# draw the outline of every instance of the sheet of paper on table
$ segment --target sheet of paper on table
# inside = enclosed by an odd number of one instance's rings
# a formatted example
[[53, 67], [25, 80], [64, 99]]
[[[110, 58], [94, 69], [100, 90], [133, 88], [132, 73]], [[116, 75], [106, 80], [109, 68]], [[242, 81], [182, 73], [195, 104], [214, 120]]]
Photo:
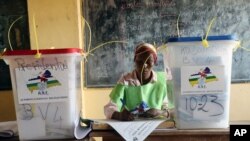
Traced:
[[106, 123], [110, 125], [112, 127], [126, 140], [137, 141], [142, 141], [146, 139], [149, 134], [157, 128], [162, 122], [166, 121], [166, 119], [156, 119], [152, 120], [144, 120], [126, 121], [108, 120], [94, 120], [95, 122]]

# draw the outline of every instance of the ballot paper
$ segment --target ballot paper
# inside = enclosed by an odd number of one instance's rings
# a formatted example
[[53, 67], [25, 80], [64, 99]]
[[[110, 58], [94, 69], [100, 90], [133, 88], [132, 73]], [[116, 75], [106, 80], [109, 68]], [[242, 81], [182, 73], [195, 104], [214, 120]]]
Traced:
[[92, 129], [91, 125], [92, 121], [90, 119], [89, 121], [89, 125], [87, 125], [84, 123], [86, 126], [82, 126], [81, 123], [83, 122], [79, 119], [75, 122], [77, 123], [74, 130], [74, 135], [76, 139], [82, 139], [86, 137], [91, 131]]
[[150, 134], [153, 131], [163, 122], [167, 120], [161, 119], [155, 119], [153, 120], [144, 120], [126, 121], [108, 120], [94, 120], [95, 122], [106, 123], [110, 125], [115, 130], [126, 140], [131, 141], [142, 141], [146, 139]]
[[17, 135], [17, 122], [15, 121], [8, 121], [6, 122], [0, 122], [0, 139], [12, 138]]

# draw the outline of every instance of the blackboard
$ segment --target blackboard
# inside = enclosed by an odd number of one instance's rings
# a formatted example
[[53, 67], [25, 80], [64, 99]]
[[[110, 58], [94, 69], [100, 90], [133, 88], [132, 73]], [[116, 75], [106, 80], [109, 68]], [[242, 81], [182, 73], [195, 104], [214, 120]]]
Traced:
[[[118, 80], [122, 73], [128, 72], [133, 69], [133, 52], [136, 44], [143, 42], [155, 43], [156, 45], [160, 45], [167, 43], [168, 37], [177, 37], [177, 19], [180, 14], [179, 23], [179, 32], [181, 37], [204, 36], [211, 20], [216, 16], [216, 20], [213, 25], [209, 35], [222, 35], [235, 34], [242, 42], [241, 47], [250, 48], [250, 33], [248, 30], [250, 27], [250, 3], [246, 0], [162, 0], [85, 0], [83, 3], [83, 13], [84, 17], [90, 24], [92, 31], [92, 37], [91, 46], [92, 48], [102, 43], [114, 40], [127, 41], [127, 44], [115, 43], [107, 45], [92, 52], [94, 56], [89, 56], [86, 65], [85, 77], [86, 87], [106, 87], [113, 86]], [[248, 82], [250, 79], [250, 69], [249, 65], [250, 61], [250, 53], [242, 49], [238, 49], [233, 56], [232, 78], [232, 82]], [[87, 49], [90, 34], [86, 27], [84, 43]], [[163, 69], [162, 55], [159, 60], [156, 70], [160, 70]]]
[[[0, 3], [0, 52], [2, 52], [5, 48], [10, 51], [10, 47], [8, 39], [8, 32], [9, 28], [13, 22], [21, 16], [23, 17], [15, 23], [12, 27], [10, 33], [10, 38], [13, 50], [28, 49], [30, 49], [29, 35], [28, 24], [27, 2], [26, 0], [25, 0], [1, 0]], [[5, 64], [4, 60], [0, 60], [0, 90], [7, 90], [11, 89], [11, 83], [9, 70], [9, 66]]]

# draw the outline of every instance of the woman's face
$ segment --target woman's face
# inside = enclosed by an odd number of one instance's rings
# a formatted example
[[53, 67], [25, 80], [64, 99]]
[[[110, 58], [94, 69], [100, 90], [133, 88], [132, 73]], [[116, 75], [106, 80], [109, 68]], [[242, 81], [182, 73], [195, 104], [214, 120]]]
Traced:
[[136, 56], [135, 61], [135, 65], [137, 73], [139, 73], [140, 77], [142, 76], [142, 79], [148, 79], [148, 77], [150, 77], [152, 69], [153, 69], [154, 64], [154, 60], [153, 55], [147, 52], [145, 53], [143, 53]]

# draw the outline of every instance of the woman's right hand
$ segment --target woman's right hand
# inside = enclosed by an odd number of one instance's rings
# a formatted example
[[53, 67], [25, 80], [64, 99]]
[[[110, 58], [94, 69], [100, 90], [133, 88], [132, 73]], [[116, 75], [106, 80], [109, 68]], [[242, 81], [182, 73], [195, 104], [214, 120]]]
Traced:
[[134, 116], [126, 109], [125, 108], [120, 112], [116, 112], [118, 111], [113, 112], [111, 119], [113, 119], [123, 121], [130, 121], [134, 120]]

